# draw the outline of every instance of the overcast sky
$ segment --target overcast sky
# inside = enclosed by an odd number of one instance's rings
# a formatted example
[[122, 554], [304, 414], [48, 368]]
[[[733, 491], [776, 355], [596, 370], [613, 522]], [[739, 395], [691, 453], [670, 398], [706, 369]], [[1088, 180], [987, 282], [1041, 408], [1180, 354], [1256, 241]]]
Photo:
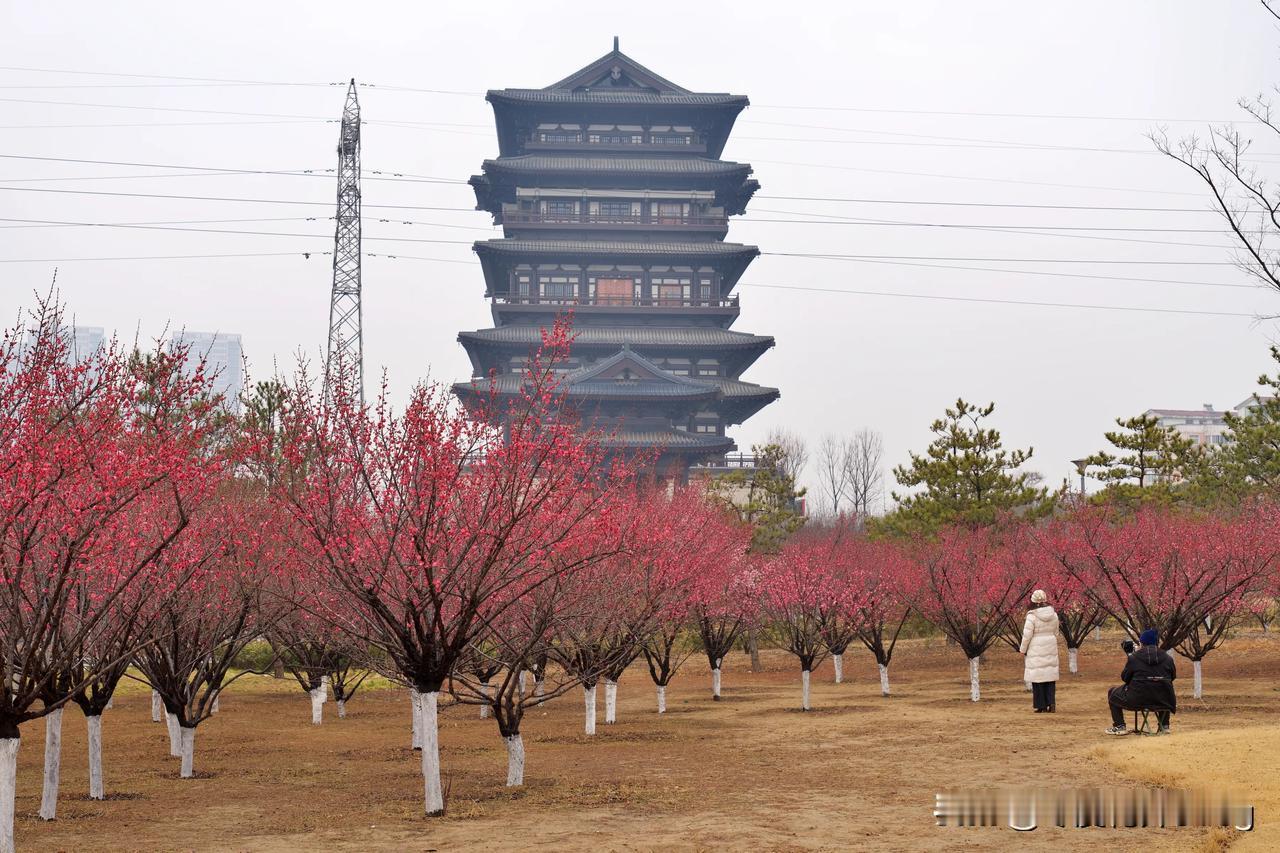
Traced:
[[[866, 426], [883, 432], [890, 465], [928, 444], [928, 424], [956, 397], [997, 404], [995, 421], [1010, 445], [1035, 447], [1031, 465], [1055, 483], [1072, 471], [1068, 460], [1099, 449], [1111, 420], [1153, 407], [1233, 406], [1252, 392], [1276, 325], [1241, 317], [1044, 307], [778, 289], [787, 287], [1255, 314], [1280, 312], [1280, 295], [1248, 286], [1194, 176], [1153, 152], [1144, 134], [1161, 122], [1176, 136], [1242, 116], [1234, 101], [1280, 83], [1280, 33], [1255, 2], [865, 2], [423, 3], [419, 2], [0, 3], [0, 155], [1, 216], [0, 263], [0, 314], [7, 326], [59, 268], [59, 291], [80, 323], [154, 338], [168, 326], [241, 333], [255, 374], [323, 352], [330, 274], [331, 243], [334, 149], [344, 89], [328, 85], [354, 77], [362, 83], [365, 244], [364, 287], [366, 373], [385, 367], [395, 394], [425, 375], [444, 382], [468, 377], [470, 366], [455, 333], [491, 324], [470, 242], [496, 233], [464, 182], [497, 148], [485, 88], [546, 86], [606, 53], [615, 34], [628, 55], [685, 88], [750, 96], [724, 157], [752, 163], [763, 188], [728, 235], [765, 251], [743, 278], [740, 330], [775, 335], [778, 344], [744, 378], [782, 389], [782, 397], [732, 434], [745, 451], [775, 426], [788, 426], [811, 438]], [[960, 206], [956, 203], [1183, 209], [1106, 211]], [[893, 256], [894, 263], [796, 258], [769, 252]], [[52, 226], [20, 221], [163, 224], [164, 230]], [[1257, 164], [1280, 175], [1280, 143], [1262, 137]], [[69, 259], [251, 253], [267, 256], [97, 261]], [[273, 203], [151, 198], [88, 192], [245, 198]], [[313, 176], [226, 174], [222, 170], [316, 170]], [[1185, 230], [1028, 232], [1026, 227]], [[13, 159], [14, 155], [141, 164], [117, 165]], [[1119, 281], [1075, 276], [1163, 279], [1196, 284]], [[240, 85], [175, 77], [310, 85]]]

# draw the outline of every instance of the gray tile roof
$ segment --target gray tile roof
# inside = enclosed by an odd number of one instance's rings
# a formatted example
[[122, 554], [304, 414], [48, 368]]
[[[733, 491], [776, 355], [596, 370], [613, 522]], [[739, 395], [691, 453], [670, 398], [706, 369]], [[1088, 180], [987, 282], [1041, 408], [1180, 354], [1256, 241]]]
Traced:
[[600, 89], [576, 92], [560, 90], [506, 88], [487, 92], [486, 99], [492, 103], [573, 104], [704, 106], [730, 106], [745, 107], [749, 102], [747, 97], [725, 93], [700, 93], [674, 94], [616, 89]]
[[[770, 336], [755, 335], [715, 328], [684, 327], [616, 326], [610, 327], [584, 326], [574, 330], [574, 344], [581, 346], [623, 346], [659, 348], [670, 347], [756, 347], [764, 349], [773, 346], [775, 340]], [[460, 342], [537, 345], [541, 343], [541, 329], [534, 325], [512, 325], [495, 328], [461, 332], [458, 336]]]
[[[563, 391], [572, 397], [586, 397], [595, 399], [612, 398], [631, 398], [640, 397], [670, 399], [702, 399], [719, 397], [718, 389], [712, 384], [665, 382], [653, 381], [619, 382], [611, 380], [601, 380], [578, 382], [566, 381]], [[523, 377], [512, 374], [504, 374], [495, 378], [491, 387], [499, 394], [512, 394], [520, 390], [524, 381]], [[479, 393], [487, 393], [491, 386], [490, 379], [478, 378], [473, 380]]]
[[715, 241], [647, 241], [643, 242], [570, 240], [538, 240], [497, 238], [477, 242], [472, 246], [478, 254], [546, 255], [550, 254], [588, 256], [610, 255], [649, 256], [679, 256], [689, 258], [740, 257], [754, 257], [759, 254], [759, 249], [753, 245]]
[[725, 398], [729, 399], [761, 396], [776, 397], [779, 393], [779, 389], [733, 379], [705, 377], [705, 381], [717, 386]]
[[671, 430], [633, 431], [622, 431], [606, 437], [602, 442], [603, 446], [616, 447], [654, 447], [676, 449], [708, 449], [731, 448], [734, 442], [726, 436], [691, 433], [673, 429]]
[[516, 174], [538, 174], [572, 172], [591, 172], [666, 175], [719, 176], [740, 176], [744, 178], [752, 172], [752, 167], [748, 164], [703, 157], [672, 156], [668, 157], [607, 156], [568, 154], [526, 154], [485, 160], [482, 167], [486, 173], [505, 172]]

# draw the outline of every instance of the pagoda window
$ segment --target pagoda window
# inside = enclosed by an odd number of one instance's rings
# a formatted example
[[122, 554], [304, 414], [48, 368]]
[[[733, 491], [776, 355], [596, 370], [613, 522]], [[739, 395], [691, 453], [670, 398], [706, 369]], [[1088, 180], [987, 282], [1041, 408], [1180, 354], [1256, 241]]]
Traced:
[[690, 206], [688, 202], [659, 202], [654, 205], [657, 223], [665, 225], [680, 225], [685, 223], [688, 218]]
[[720, 369], [718, 360], [714, 359], [700, 359], [697, 364], [696, 376], [720, 376]]
[[579, 276], [575, 273], [560, 273], [542, 273], [538, 274], [539, 294], [540, 301], [555, 304], [577, 303]]
[[702, 434], [719, 434], [720, 430], [720, 424], [718, 419], [705, 419], [700, 417], [695, 420], [694, 427], [694, 432]]
[[652, 276], [651, 280], [653, 296], [657, 305], [679, 305], [688, 303], [691, 299], [692, 283], [691, 276], [672, 273], [660, 273]]
[[639, 127], [611, 125], [591, 125], [588, 130], [588, 140], [591, 144], [612, 145], [624, 145], [643, 144], [644, 136]]
[[554, 199], [556, 200], [543, 200], [542, 205], [542, 211], [545, 221], [556, 222], [571, 222], [577, 220], [579, 202], [575, 200]]
[[589, 212], [593, 221], [612, 223], [627, 223], [639, 221], [641, 213], [639, 201], [593, 201], [589, 203]]
[[666, 371], [673, 374], [683, 376], [691, 376], [692, 366], [690, 359], [684, 358], [668, 358], [661, 364]]
[[643, 276], [618, 268], [605, 268], [598, 272], [589, 272], [587, 279], [588, 297], [591, 304], [611, 306], [628, 306], [639, 303], [643, 297]]
[[514, 291], [513, 295], [519, 302], [528, 302], [532, 295], [532, 285], [531, 287], [532, 276], [530, 272], [516, 272], [514, 275]]

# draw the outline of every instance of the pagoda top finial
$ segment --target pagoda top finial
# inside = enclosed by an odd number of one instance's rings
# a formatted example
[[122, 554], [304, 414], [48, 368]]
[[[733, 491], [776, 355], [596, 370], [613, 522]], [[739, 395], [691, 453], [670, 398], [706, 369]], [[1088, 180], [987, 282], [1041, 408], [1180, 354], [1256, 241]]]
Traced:
[[620, 49], [619, 44], [619, 38], [616, 34], [613, 38], [613, 52], [619, 52]]

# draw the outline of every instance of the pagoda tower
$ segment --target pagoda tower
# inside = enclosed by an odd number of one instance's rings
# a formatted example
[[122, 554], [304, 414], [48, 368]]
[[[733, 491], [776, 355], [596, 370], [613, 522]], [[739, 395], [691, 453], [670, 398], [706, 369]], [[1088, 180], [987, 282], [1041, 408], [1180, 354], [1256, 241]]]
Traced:
[[473, 380], [453, 386], [458, 396], [517, 394], [528, 358], [558, 314], [572, 311], [574, 339], [562, 379], [567, 400], [585, 421], [605, 429], [618, 452], [652, 452], [660, 478], [684, 482], [691, 465], [714, 464], [737, 447], [725, 432], [780, 396], [778, 390], [742, 381], [741, 374], [775, 342], [772, 337], [730, 330], [740, 312], [735, 286], [759, 249], [725, 241], [729, 216], [743, 213], [758, 185], [749, 165], [719, 159], [737, 116], [749, 104], [746, 96], [692, 92], [664, 79], [619, 51], [616, 38], [611, 52], [548, 88], [489, 90], [499, 141], [499, 158], [484, 161], [481, 174], [470, 178], [479, 208], [490, 212], [505, 236], [476, 243], [495, 326], [458, 335], [472, 362]]

